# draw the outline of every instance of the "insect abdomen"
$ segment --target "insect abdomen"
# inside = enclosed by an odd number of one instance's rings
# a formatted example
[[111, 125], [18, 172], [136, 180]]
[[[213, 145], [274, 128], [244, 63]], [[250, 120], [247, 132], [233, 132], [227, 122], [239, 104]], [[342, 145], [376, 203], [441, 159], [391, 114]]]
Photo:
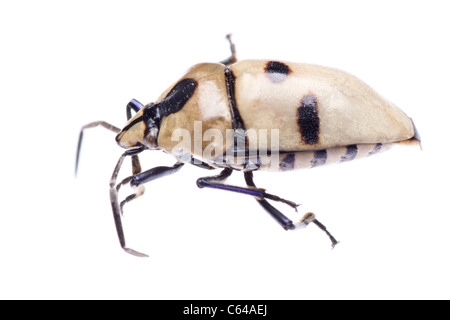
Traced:
[[232, 65], [231, 69], [235, 78], [235, 103], [245, 130], [279, 130], [279, 151], [304, 151], [324, 149], [355, 144], [387, 143], [406, 140], [414, 137], [414, 129], [411, 119], [393, 104], [383, 98], [362, 81], [342, 71], [318, 66], [277, 61], [245, 60]]
[[392, 147], [392, 143], [383, 144], [379, 143], [377, 144], [361, 144], [349, 145], [345, 147], [340, 147], [311, 151], [306, 151], [286, 153], [280, 153], [277, 160], [276, 157], [260, 157], [260, 161], [261, 165], [260, 169], [272, 171], [286, 171], [319, 167], [325, 165], [343, 163], [367, 157], [387, 150]]

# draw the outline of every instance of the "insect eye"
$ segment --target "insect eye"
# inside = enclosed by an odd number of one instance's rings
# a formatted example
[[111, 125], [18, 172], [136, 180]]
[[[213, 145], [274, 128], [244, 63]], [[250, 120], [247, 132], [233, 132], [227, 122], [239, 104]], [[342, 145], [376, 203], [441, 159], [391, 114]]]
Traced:
[[147, 126], [148, 127], [155, 127], [159, 128], [160, 117], [160, 113], [158, 105], [152, 104], [147, 106], [146, 107], [146, 108], [143, 115], [144, 119], [143, 119]]

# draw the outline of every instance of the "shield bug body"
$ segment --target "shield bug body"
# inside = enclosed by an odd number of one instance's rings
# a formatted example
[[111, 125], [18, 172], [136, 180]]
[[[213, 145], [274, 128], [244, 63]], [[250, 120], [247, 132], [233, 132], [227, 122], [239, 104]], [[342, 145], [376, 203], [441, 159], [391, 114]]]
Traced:
[[[144, 193], [143, 183], [177, 172], [187, 162], [205, 169], [223, 169], [218, 175], [199, 178], [196, 186], [242, 193], [255, 197], [261, 206], [286, 230], [300, 229], [313, 222], [328, 235], [334, 247], [338, 242], [315, 217], [313, 213], [307, 213], [300, 221], [294, 223], [266, 200], [282, 202], [296, 209], [298, 204], [279, 197], [257, 187], [253, 181], [253, 171], [259, 170], [286, 171], [348, 161], [378, 153], [398, 143], [420, 145], [420, 140], [412, 120], [402, 111], [379, 95], [359, 79], [339, 70], [311, 65], [278, 61], [251, 60], [237, 61], [233, 44], [229, 37], [232, 56], [221, 63], [204, 63], [194, 66], [177, 82], [159, 97], [155, 102], [144, 105], [133, 99], [126, 107], [128, 123], [121, 129], [102, 121], [94, 122], [83, 127], [80, 133], [76, 163], [77, 168], [83, 130], [100, 125], [116, 133], [116, 142], [126, 150], [120, 158], [113, 172], [110, 182], [110, 194], [113, 213], [121, 246], [126, 252], [139, 256], [146, 256], [127, 247], [121, 221], [121, 215], [125, 204]], [[161, 166], [142, 172], [137, 154], [145, 150], [160, 150], [174, 155], [177, 161], [173, 166]], [[116, 180], [124, 159], [129, 155], [132, 159], [132, 175], [117, 184]], [[235, 171], [243, 171], [247, 187], [229, 185], [224, 182]], [[119, 203], [118, 191], [125, 183], [136, 189], [134, 193]]]

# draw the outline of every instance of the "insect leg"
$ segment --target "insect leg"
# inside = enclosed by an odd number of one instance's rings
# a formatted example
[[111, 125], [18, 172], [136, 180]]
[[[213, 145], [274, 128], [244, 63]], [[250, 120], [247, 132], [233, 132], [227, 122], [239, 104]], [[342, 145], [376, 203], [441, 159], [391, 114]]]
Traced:
[[116, 133], [120, 133], [120, 129], [106, 122], [102, 121], [98, 121], [96, 122], [90, 123], [82, 127], [82, 128], [79, 135], [78, 143], [76, 157], [75, 171], [75, 175], [77, 174], [79, 159], [80, 152], [83, 138], [83, 133], [85, 129], [101, 126], [107, 129]]
[[[132, 109], [136, 113], [140, 111], [145, 106], [134, 98], [127, 104], [126, 111], [128, 121], [132, 118]], [[121, 213], [123, 214], [123, 208], [124, 204], [137, 198], [138, 197], [143, 195], [145, 191], [145, 187], [141, 186], [136, 188], [136, 192], [130, 195], [123, 201], [120, 204]], [[142, 171], [138, 155], [132, 155], [132, 174], [135, 175]], [[119, 192], [120, 186], [128, 182], [125, 178], [116, 188]]]
[[145, 190], [143, 184], [148, 182], [174, 173], [178, 171], [185, 163], [177, 162], [176, 164], [170, 167], [164, 166], [156, 167], [148, 170], [141, 173], [134, 174], [134, 175], [126, 178], [121, 182], [117, 185], [116, 190], [117, 192], [121, 186], [129, 183], [132, 188], [137, 188], [137, 192], [129, 196], [124, 200], [120, 204], [121, 213], [123, 212], [123, 208], [125, 204], [135, 199], [143, 194]]
[[197, 186], [200, 188], [204, 188], [204, 187], [235, 192], [249, 195], [254, 196], [260, 198], [264, 198], [284, 203], [290, 206], [296, 210], [298, 204], [293, 202], [268, 193], [263, 189], [258, 188], [254, 187], [249, 188], [241, 187], [219, 183], [229, 177], [232, 173], [232, 169], [226, 168], [218, 175], [209, 177], [202, 177], [197, 180]]
[[[319, 227], [323, 231], [327, 234], [330, 239], [332, 243], [333, 248], [339, 243], [328, 231], [325, 226], [316, 219], [314, 213], [308, 213], [302, 218], [300, 222], [296, 223], [292, 223], [292, 221], [288, 219], [279, 211], [268, 203], [266, 200], [257, 198], [256, 199], [265, 210], [278, 222], [287, 230], [302, 229], [307, 227], [311, 223], [313, 223]], [[247, 185], [251, 187], [256, 188], [256, 186], [253, 180], [253, 171], [249, 171], [244, 173]]]
[[335, 239], [323, 224], [318, 221], [313, 213], [306, 213], [300, 222], [295, 224], [296, 229], [301, 229], [305, 228], [311, 223], [313, 223], [323, 231], [325, 232], [330, 239], [332, 243], [332, 247], [334, 248], [339, 242]]
[[150, 181], [169, 175], [174, 173], [180, 170], [185, 164], [181, 162], [176, 162], [172, 167], [163, 166], [155, 167], [153, 168], [138, 174], [131, 177], [130, 184], [133, 187], [139, 186]]
[[[277, 209], [271, 205], [268, 201], [262, 198], [256, 198], [256, 199], [261, 206], [286, 230], [291, 230], [295, 229], [295, 226], [292, 221], [283, 214]], [[244, 173], [244, 175], [246, 182], [249, 187], [256, 188], [256, 186], [253, 181], [253, 171], [249, 171]]]
[[149, 257], [146, 255], [126, 247], [126, 243], [122, 224], [121, 217], [121, 211], [118, 199], [118, 194], [116, 186], [116, 180], [125, 157], [130, 156], [136, 155], [144, 150], [144, 148], [137, 149], [132, 149], [128, 150], [122, 154], [117, 163], [110, 180], [110, 199], [112, 207], [113, 215], [118, 236], [120, 244], [123, 250], [128, 253], [140, 257]]
[[[141, 167], [138, 155], [132, 155], [132, 172], [133, 176], [128, 177], [122, 180], [116, 187], [117, 193], [121, 187], [122, 186], [129, 183], [132, 179], [134, 175], [141, 173]], [[143, 186], [137, 186], [139, 187], [135, 187], [135, 192], [132, 194], [126, 197], [126, 199], [120, 202], [120, 211], [123, 216], [123, 206], [127, 203], [143, 195], [145, 191], [145, 187]]]
[[231, 38], [231, 34], [227, 34], [229, 35], [226, 35], [226, 39], [227, 39], [230, 45], [231, 56], [224, 60], [219, 63], [221, 63], [227, 66], [229, 66], [234, 63], [237, 62], [236, 52], [235, 45], [232, 41]]

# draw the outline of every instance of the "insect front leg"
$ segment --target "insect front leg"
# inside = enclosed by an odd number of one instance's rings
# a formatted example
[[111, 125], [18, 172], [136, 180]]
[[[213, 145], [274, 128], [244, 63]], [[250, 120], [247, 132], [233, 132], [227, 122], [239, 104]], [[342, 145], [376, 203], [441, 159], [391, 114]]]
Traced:
[[121, 210], [118, 199], [118, 193], [117, 189], [116, 184], [117, 177], [122, 166], [124, 159], [128, 156], [132, 156], [136, 155], [144, 150], [144, 148], [140, 148], [136, 149], [132, 149], [128, 150], [122, 154], [117, 163], [114, 170], [110, 180], [110, 200], [112, 208], [116, 229], [118, 236], [120, 244], [123, 250], [128, 253], [134, 255], [138, 257], [148, 257], [147, 255], [126, 247], [126, 243], [121, 218]]
[[126, 184], [131, 184], [129, 185], [137, 190], [137, 191], [129, 196], [124, 200], [120, 203], [120, 211], [123, 215], [123, 208], [125, 204], [143, 195], [145, 190], [143, 184], [156, 179], [172, 174], [180, 170], [184, 163], [178, 162], [176, 164], [170, 167], [165, 166], [161, 166], [153, 168], [143, 172], [133, 172], [133, 176], [130, 176], [122, 180], [116, 187], [117, 192], [120, 188], [120, 187]]
[[[133, 175], [126, 178], [121, 181], [116, 187], [116, 191], [118, 192], [121, 187], [122, 186], [127, 184], [132, 180], [133, 176], [138, 174], [142, 172], [141, 167], [138, 155], [133, 155], [132, 158], [132, 173]], [[120, 211], [123, 216], [123, 208], [125, 204], [143, 195], [145, 191], [145, 187], [143, 186], [137, 186], [139, 187], [134, 187], [135, 191], [134, 193], [128, 196], [124, 200], [120, 202]]]
[[[256, 199], [263, 208], [285, 229], [288, 230], [302, 229], [307, 227], [311, 223], [313, 223], [319, 227], [323, 231], [327, 234], [330, 239], [332, 243], [333, 249], [339, 242], [330, 234], [325, 226], [316, 219], [314, 213], [307, 213], [298, 223], [294, 223], [285, 216], [279, 211], [271, 205], [264, 199], [256, 197]], [[253, 180], [253, 171], [249, 171], [244, 173], [245, 179], [248, 186], [250, 187], [257, 188]]]
[[[136, 113], [140, 111], [144, 106], [144, 105], [135, 99], [132, 99], [127, 105], [126, 109], [127, 119], [129, 121], [132, 117], [132, 110]], [[145, 191], [145, 186], [135, 187], [136, 191], [132, 194], [128, 196], [125, 200], [120, 203], [120, 211], [123, 216], [123, 206], [127, 203], [143, 195]], [[135, 175], [142, 171], [139, 158], [137, 154], [132, 155], [132, 174]], [[121, 186], [127, 183], [131, 180], [131, 177], [125, 179], [116, 186], [117, 193]]]

